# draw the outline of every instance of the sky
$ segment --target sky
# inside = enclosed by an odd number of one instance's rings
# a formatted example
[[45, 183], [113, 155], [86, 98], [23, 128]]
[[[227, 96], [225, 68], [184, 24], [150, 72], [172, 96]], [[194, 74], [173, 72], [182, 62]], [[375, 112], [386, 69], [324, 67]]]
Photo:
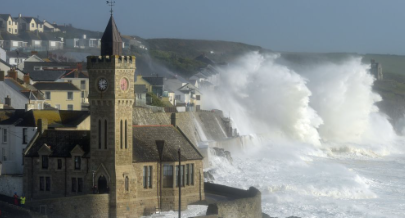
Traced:
[[[139, 36], [143, 38], [174, 38], [220, 40], [240, 42], [259, 46], [276, 51], [307, 52], [346, 52], [363, 54], [368, 53], [390, 54], [405, 55], [405, 26], [403, 22], [405, 18], [405, 0], [296, 0], [148, 0], [115, 0], [114, 17], [121, 34]], [[0, 0], [0, 14], [10, 14], [14, 17], [19, 15], [36, 17], [60, 24], [71, 24], [75, 27], [103, 32], [110, 16], [109, 8], [104, 0]]]

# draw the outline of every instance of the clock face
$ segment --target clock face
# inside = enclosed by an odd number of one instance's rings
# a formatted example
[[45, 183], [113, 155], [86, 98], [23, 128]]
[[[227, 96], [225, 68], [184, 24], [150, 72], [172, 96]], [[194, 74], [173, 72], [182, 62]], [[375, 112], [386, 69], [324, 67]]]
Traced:
[[128, 88], [128, 80], [126, 78], [122, 78], [120, 81], [120, 86], [121, 90], [126, 91]]
[[98, 85], [98, 89], [101, 91], [105, 91], [107, 89], [108, 85], [107, 80], [105, 78], [101, 78], [100, 80], [99, 78]]

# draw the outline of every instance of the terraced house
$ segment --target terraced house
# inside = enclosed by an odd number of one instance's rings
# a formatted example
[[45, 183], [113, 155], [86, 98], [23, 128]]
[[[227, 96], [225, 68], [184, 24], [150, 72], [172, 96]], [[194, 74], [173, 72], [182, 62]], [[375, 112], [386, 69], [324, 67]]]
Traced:
[[[101, 40], [101, 56], [90, 56], [86, 59], [89, 78], [90, 130], [49, 130], [42, 128], [37, 138], [28, 145], [24, 159], [24, 192], [27, 197], [27, 207], [46, 214], [51, 217], [138, 217], [160, 210], [177, 210], [179, 200], [178, 190], [182, 186], [181, 209], [186, 209], [187, 204], [204, 199], [202, 156], [179, 128], [170, 125], [146, 126], [134, 126], [133, 115], [135, 96], [134, 90], [135, 56], [122, 56], [122, 40], [112, 15]], [[181, 166], [177, 163], [181, 159]]]

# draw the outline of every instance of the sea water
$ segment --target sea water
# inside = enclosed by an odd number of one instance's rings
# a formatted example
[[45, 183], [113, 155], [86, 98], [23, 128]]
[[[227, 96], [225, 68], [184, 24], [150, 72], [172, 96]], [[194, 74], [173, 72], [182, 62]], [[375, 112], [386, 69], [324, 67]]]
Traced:
[[253, 185], [262, 192], [262, 211], [273, 217], [297, 216], [302, 217], [405, 217], [405, 169], [404, 138], [397, 135], [388, 121], [388, 117], [379, 111], [375, 104], [382, 98], [371, 90], [374, 80], [368, 71], [370, 67], [362, 62], [360, 57], [351, 57], [338, 63], [326, 61], [317, 61], [312, 63], [294, 64], [284, 60], [277, 54], [264, 55], [257, 53], [248, 54], [226, 67], [219, 70], [220, 84], [221, 89], [214, 93], [204, 92], [204, 97], [210, 101], [203, 101], [205, 108], [217, 108], [231, 113], [241, 135], [249, 135], [253, 143], [232, 150], [233, 162], [229, 163], [225, 158], [216, 157], [211, 160], [212, 172], [216, 183], [247, 189]]

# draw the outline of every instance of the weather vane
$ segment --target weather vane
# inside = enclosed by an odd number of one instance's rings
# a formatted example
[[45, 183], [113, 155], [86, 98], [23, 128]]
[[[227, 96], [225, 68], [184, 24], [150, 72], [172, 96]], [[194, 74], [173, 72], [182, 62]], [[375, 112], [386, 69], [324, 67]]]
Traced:
[[110, 13], [111, 11], [111, 17], [113, 13], [113, 6], [115, 6], [115, 1], [106, 1], [106, 2], [111, 8]]

